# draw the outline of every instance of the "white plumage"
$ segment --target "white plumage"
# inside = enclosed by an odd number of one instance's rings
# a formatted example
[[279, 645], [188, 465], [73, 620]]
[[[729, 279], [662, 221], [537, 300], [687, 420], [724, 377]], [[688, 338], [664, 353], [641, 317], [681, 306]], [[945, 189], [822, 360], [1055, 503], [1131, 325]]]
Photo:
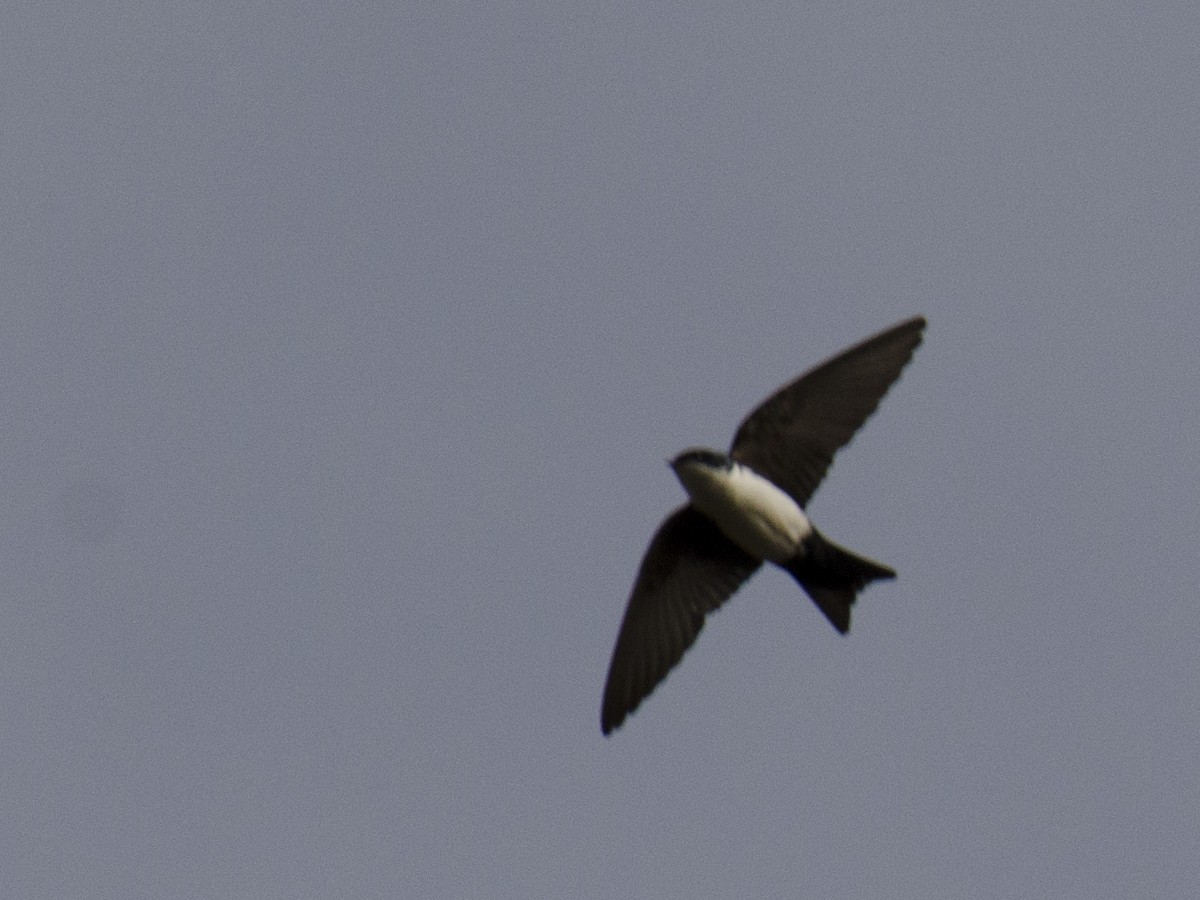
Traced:
[[736, 463], [715, 467], [699, 460], [680, 460], [672, 466], [695, 506], [712, 520], [728, 538], [748, 553], [760, 559], [783, 563], [796, 554], [802, 541], [812, 533], [813, 527], [807, 516], [794, 499], [778, 487], [749, 468]]

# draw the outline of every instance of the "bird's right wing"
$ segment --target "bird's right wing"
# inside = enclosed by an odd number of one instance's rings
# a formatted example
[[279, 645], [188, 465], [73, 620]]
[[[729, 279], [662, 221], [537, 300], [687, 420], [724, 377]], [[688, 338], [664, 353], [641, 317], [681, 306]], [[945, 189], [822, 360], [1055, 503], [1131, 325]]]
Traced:
[[671, 514], [655, 534], [642, 561], [615, 645], [604, 692], [601, 716], [602, 732], [607, 735], [624, 721], [667, 675], [697, 638], [707, 614], [722, 605], [757, 569], [761, 562], [739, 548], [709, 519], [689, 504]]
[[837, 450], [844, 446], [876, 408], [920, 344], [926, 319], [914, 316], [846, 350], [777, 390], [742, 422], [733, 440], [730, 455], [785, 490], [804, 508], [827, 471]]

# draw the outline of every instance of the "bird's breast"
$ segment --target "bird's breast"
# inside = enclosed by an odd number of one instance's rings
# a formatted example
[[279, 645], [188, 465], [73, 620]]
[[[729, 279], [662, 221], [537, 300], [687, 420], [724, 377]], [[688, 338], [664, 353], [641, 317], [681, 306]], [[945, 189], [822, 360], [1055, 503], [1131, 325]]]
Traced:
[[695, 507], [714, 521], [724, 534], [745, 551], [758, 558], [782, 563], [794, 555], [800, 542], [814, 530], [808, 517], [792, 497], [767, 479], [748, 468], [735, 464], [725, 471], [692, 466], [678, 474]]

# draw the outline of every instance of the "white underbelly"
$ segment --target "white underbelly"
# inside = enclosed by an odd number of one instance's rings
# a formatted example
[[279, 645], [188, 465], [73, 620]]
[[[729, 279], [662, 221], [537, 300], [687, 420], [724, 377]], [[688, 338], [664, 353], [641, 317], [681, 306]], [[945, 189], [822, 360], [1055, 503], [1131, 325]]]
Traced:
[[736, 465], [726, 472], [703, 471], [688, 473], [689, 477], [681, 478], [695, 506], [715, 522], [724, 534], [745, 551], [758, 558], [776, 562], [783, 562], [795, 555], [801, 541], [813, 531], [811, 522], [797, 503], [785, 492], [763, 477], [744, 467]]

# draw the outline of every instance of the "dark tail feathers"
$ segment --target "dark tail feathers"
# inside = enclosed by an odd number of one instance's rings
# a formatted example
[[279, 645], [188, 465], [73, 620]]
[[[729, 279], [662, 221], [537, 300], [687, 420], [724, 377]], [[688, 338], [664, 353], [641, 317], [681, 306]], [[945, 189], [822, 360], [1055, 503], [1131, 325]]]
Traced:
[[783, 566], [796, 580], [838, 631], [843, 634], [849, 632], [851, 608], [859, 591], [872, 581], [896, 578], [895, 570], [856, 554], [830, 541], [815, 530], [804, 542], [800, 552]]

